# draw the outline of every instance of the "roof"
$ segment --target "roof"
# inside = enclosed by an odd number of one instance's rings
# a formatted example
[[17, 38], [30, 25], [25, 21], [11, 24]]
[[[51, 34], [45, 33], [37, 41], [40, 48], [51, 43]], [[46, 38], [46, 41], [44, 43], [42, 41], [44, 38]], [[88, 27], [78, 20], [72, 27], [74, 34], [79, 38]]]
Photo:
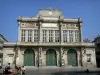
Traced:
[[[59, 9], [57, 9], [50, 7], [42, 9], [39, 10], [37, 15], [35, 16], [28, 17], [20, 16], [18, 17], [17, 21], [36, 21], [41, 20], [45, 22], [49, 21], [52, 22], [50, 21], [54, 22], [58, 22], [58, 20], [62, 20], [61, 21], [63, 20], [63, 22], [69, 22], [78, 23], [78, 22], [82, 23], [83, 22], [81, 18], [65, 18], [63, 15], [61, 10]], [[48, 19], [47, 20], [47, 18], [48, 18]]]
[[0, 42], [8, 42], [8, 39], [7, 41], [1, 33], [0, 35]]

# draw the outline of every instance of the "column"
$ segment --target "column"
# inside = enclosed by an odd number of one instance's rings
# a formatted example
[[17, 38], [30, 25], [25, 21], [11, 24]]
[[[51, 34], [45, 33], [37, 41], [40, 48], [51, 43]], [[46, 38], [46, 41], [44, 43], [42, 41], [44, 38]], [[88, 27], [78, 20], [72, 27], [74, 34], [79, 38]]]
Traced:
[[34, 30], [32, 30], [32, 42], [34, 42]]
[[47, 35], [46, 34], [47, 39], [46, 39], [48, 43], [49, 41], [49, 31], [48, 29], [46, 33]]
[[42, 49], [43, 48], [39, 47], [39, 66], [42, 66]]
[[69, 43], [69, 29], [67, 32], [67, 40]]
[[73, 42], [75, 42], [75, 29], [73, 32]]
[[55, 30], [53, 30], [53, 42], [55, 42]]

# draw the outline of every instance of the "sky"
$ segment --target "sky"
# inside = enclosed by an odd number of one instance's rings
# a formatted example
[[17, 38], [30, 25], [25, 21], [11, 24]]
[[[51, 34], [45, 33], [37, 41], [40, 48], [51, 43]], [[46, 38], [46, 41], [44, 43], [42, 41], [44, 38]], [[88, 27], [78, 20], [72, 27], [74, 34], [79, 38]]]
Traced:
[[17, 41], [18, 37], [18, 25], [17, 20], [18, 16], [27, 16], [31, 17], [32, 16], [36, 16], [39, 10], [39, 9], [44, 8], [52, 7], [55, 8], [59, 8], [62, 12], [65, 18], [77, 18], [81, 17], [83, 21], [82, 26], [82, 35], [83, 39], [86, 38], [88, 38], [92, 40], [99, 34], [100, 34], [100, 18], [99, 20], [100, 16], [100, 0], [0, 0], [0, 34], [1, 34], [9, 41]]

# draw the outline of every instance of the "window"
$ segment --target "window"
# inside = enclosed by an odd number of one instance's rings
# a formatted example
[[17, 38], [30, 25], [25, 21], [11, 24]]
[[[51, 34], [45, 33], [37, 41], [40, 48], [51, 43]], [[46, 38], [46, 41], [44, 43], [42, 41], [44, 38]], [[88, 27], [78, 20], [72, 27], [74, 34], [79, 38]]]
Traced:
[[71, 30], [69, 30], [69, 42], [73, 42], [73, 31]]
[[26, 34], [26, 30], [23, 29], [21, 32], [22, 32], [21, 35], [21, 42], [25, 42]]
[[75, 42], [79, 42], [79, 31], [75, 31]]
[[43, 37], [42, 41], [43, 39], [43, 42], [46, 42], [46, 30], [43, 30], [42, 33]]
[[59, 42], [60, 41], [59, 34], [59, 30], [55, 30], [55, 42]]
[[91, 54], [87, 54], [87, 62], [91, 62]]
[[69, 32], [67, 30], [63, 30], [63, 42], [67, 42], [67, 34], [68, 36], [67, 32]]
[[34, 42], [38, 42], [38, 30], [34, 30]]
[[32, 42], [32, 30], [28, 30], [28, 42]]
[[49, 30], [49, 42], [53, 42], [53, 30]]

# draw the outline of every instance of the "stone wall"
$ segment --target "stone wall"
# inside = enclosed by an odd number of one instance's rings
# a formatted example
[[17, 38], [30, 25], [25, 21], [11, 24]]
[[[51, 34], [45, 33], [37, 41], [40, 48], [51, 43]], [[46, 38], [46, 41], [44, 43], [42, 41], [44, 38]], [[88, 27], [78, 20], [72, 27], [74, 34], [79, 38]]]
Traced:
[[[46, 66], [46, 51], [49, 49], [54, 49], [56, 52], [57, 61], [57, 65], [58, 67], [60, 66], [60, 62], [61, 62], [61, 66], [68, 67], [67, 52], [70, 48], [68, 47], [64, 47], [60, 48], [59, 46], [59, 48], [55, 47], [40, 47], [36, 48], [38, 47], [33, 47], [32, 50], [34, 51], [35, 55], [35, 67], [38, 67], [38, 65], [41, 66]], [[96, 67], [96, 61], [95, 52], [95, 48], [87, 48], [81, 49], [81, 46], [80, 48], [76, 47], [74, 48], [72, 48], [76, 50], [77, 54], [77, 60], [78, 64], [77, 67], [81, 66], [84, 67]], [[3, 48], [3, 65], [6, 65], [7, 63], [11, 63], [11, 66], [15, 64], [14, 62], [15, 60], [14, 61], [15, 57], [15, 49], [12, 47], [8, 47], [10, 48]], [[17, 66], [21, 66], [24, 65], [24, 53], [25, 49], [26, 49], [28, 48], [20, 47], [22, 48], [18, 47], [17, 50], [18, 50], [18, 54], [16, 58], [16, 64]], [[88, 55], [90, 55], [90, 60], [88, 56]], [[87, 62], [88, 58], [90, 61]], [[39, 59], [38, 61], [38, 57], [39, 55]], [[58, 60], [62, 59], [61, 60], [61, 61]]]
[[83, 67], [96, 67], [96, 59], [95, 52], [95, 48], [85, 48], [82, 52], [82, 57]]

